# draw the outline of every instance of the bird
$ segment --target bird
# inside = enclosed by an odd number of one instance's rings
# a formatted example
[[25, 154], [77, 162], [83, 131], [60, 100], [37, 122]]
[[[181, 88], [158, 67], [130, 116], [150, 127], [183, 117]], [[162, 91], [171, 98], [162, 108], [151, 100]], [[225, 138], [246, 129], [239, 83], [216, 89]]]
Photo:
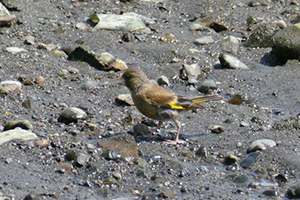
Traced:
[[131, 67], [124, 72], [120, 78], [125, 86], [129, 89], [134, 104], [139, 111], [144, 115], [149, 118], [159, 121], [158, 126], [162, 125], [164, 121], [173, 121], [176, 125], [177, 128], [176, 133], [175, 140], [167, 140], [162, 143], [172, 145], [187, 143], [184, 141], [179, 139], [179, 133], [182, 126], [179, 117], [181, 111], [190, 110], [194, 110], [200, 108], [200, 103], [210, 101], [217, 101], [222, 100], [222, 96], [218, 94], [204, 95], [200, 96], [192, 97], [191, 98], [175, 94], [175, 93], [167, 89], [155, 84], [151, 82], [146, 75], [140, 68], [136, 67]]

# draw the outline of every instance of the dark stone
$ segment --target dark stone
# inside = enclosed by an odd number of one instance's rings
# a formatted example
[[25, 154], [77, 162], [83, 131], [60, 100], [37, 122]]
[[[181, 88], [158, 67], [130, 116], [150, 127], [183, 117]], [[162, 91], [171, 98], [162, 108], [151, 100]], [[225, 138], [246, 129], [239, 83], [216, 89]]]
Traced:
[[240, 162], [241, 167], [245, 168], [245, 169], [250, 167], [250, 166], [256, 162], [256, 161], [260, 156], [261, 155], [260, 152], [253, 152], [249, 154], [248, 155], [241, 163]]
[[286, 194], [288, 198], [293, 199], [299, 199], [300, 197], [300, 183], [297, 183], [297, 184], [293, 186], [288, 189]]

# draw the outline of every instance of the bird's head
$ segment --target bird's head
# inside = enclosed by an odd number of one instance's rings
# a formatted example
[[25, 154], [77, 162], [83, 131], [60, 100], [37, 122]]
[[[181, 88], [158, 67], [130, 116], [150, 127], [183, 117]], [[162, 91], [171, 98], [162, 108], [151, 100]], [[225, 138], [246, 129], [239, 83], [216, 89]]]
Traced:
[[137, 90], [142, 84], [150, 82], [149, 81], [149, 80], [142, 70], [138, 68], [128, 68], [124, 73], [121, 78], [122, 78], [126, 87], [132, 92]]

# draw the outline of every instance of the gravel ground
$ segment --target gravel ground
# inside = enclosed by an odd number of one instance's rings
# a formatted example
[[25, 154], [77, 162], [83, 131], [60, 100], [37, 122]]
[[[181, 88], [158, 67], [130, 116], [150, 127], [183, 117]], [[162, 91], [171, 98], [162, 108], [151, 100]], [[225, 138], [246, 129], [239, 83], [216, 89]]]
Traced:
[[[291, 25], [291, 20], [299, 15], [299, 1], [258, 1], [201, 1], [191, 0], [187, 1], [169, 0], [159, 3], [136, 1], [112, 1], [72, 0], [14, 1], [4, 1], [16, 18], [11, 26], [1, 28], [0, 81], [10, 80], [22, 82], [22, 92], [16, 91], [0, 97], [0, 127], [4, 127], [7, 122], [17, 120], [29, 120], [38, 139], [27, 141], [16, 140], [2, 144], [0, 148], [0, 199], [163, 199], [249, 199], [288, 198], [287, 192], [290, 187], [295, 187], [299, 197], [300, 190], [299, 179], [300, 164], [299, 155], [300, 106], [299, 61], [291, 61], [283, 65], [272, 66], [264, 58], [270, 58], [271, 48], [251, 48], [244, 45], [257, 24], [250, 28], [246, 21], [251, 17], [269, 23], [282, 19], [287, 25]], [[192, 96], [200, 95], [196, 88], [206, 79], [213, 79], [217, 84], [217, 89], [210, 91], [224, 96], [224, 101], [203, 104], [203, 109], [182, 113], [181, 121], [183, 125], [181, 137], [189, 142], [184, 145], [169, 146], [162, 143], [164, 139], [173, 138], [176, 127], [171, 123], [166, 123], [164, 127], [157, 131], [154, 123], [137, 112], [135, 107], [116, 103], [115, 98], [120, 94], [130, 93], [124, 86], [120, 85], [118, 79], [122, 72], [102, 71], [84, 62], [68, 60], [66, 55], [81, 44], [96, 53], [107, 52], [123, 61], [130, 67], [140, 67], [153, 81], [162, 75], [167, 76], [170, 82], [169, 89], [181, 95]], [[154, 24], [148, 25], [151, 30], [150, 34], [121, 31], [96, 30], [88, 24], [86, 29], [75, 28], [77, 24], [85, 22], [88, 16], [94, 13], [119, 13], [134, 12], [155, 20]], [[223, 38], [230, 35], [239, 38], [242, 43], [238, 51], [234, 56], [247, 65], [250, 70], [220, 68], [219, 55], [225, 51], [222, 45]], [[180, 72], [182, 64], [199, 64], [202, 72], [196, 84], [190, 84], [185, 80], [173, 77]], [[58, 120], [60, 113], [68, 107], [77, 107], [85, 111], [88, 117], [73, 123], [66, 124]], [[190, 31], [189, 27], [197, 19], [210, 17], [215, 23], [228, 29], [217, 33], [211, 29], [202, 31]], [[129, 138], [130, 147], [124, 146], [125, 152], [134, 154], [135, 158], [121, 154], [112, 148], [102, 147], [115, 138], [122, 140], [123, 135]], [[251, 143], [261, 139], [270, 139], [277, 145], [251, 154], [246, 152]], [[130, 139], [140, 133], [133, 128], [138, 124], [144, 130], [153, 132], [156, 137], [136, 137], [137, 145]], [[194, 40], [204, 36], [211, 36], [215, 42], [207, 45], [195, 45]], [[61, 56], [56, 56], [53, 50], [43, 49], [39, 43], [54, 44]], [[258, 156], [249, 166], [243, 168], [242, 161], [251, 155]], [[6, 48], [11, 46], [26, 49], [26, 52], [14, 53], [7, 52]], [[233, 104], [229, 101], [236, 93], [242, 100], [240, 105]], [[30, 98], [34, 106], [31, 110], [24, 107], [23, 103], [26, 98]], [[31, 45], [24, 43], [24, 36], [33, 36], [35, 42]], [[171, 41], [165, 41], [161, 38], [166, 36], [166, 32], [174, 35]], [[38, 85], [35, 81], [38, 76], [42, 76], [45, 82]], [[124, 33], [132, 37], [128, 43], [122, 39]], [[215, 133], [211, 130], [213, 126], [219, 126], [220, 133]], [[197, 53], [192, 53], [189, 49], [197, 49]]]

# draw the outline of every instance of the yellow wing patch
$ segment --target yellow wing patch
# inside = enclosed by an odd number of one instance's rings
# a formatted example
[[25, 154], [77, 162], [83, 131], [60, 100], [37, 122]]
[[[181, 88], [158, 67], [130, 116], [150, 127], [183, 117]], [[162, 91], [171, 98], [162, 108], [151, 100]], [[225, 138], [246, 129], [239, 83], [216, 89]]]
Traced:
[[178, 104], [177, 100], [174, 100], [168, 103], [168, 105], [171, 106], [171, 109], [182, 110], [186, 109], [182, 106]]

